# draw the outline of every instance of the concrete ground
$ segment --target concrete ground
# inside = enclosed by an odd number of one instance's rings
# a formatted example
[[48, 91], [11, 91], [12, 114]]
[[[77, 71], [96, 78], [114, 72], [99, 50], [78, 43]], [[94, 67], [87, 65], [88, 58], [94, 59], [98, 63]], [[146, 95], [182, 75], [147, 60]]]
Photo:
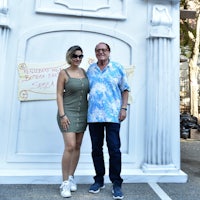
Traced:
[[[188, 174], [188, 182], [179, 184], [175, 183], [143, 183], [123, 184], [124, 199], [129, 200], [193, 200], [200, 200], [200, 140], [194, 139], [189, 139], [185, 140], [181, 139], [181, 168], [184, 172]], [[39, 185], [0, 185], [0, 200], [61, 200], [65, 198], [60, 197], [59, 190], [59, 185]], [[77, 200], [109, 200], [113, 199], [111, 193], [111, 184], [106, 184], [106, 188], [102, 190], [97, 194], [92, 194], [88, 193], [89, 185], [84, 184], [82, 185], [78, 185], [78, 192], [72, 193], [72, 197], [65, 199]]]

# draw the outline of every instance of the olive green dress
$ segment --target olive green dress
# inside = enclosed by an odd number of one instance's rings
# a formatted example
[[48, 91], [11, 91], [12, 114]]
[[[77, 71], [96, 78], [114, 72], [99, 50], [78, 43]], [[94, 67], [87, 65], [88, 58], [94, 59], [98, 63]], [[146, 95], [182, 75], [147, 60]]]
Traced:
[[71, 78], [66, 69], [65, 70], [65, 71], [68, 77], [68, 81], [65, 84], [63, 98], [64, 111], [67, 117], [69, 118], [70, 122], [69, 128], [65, 130], [65, 129], [62, 128], [59, 116], [59, 113], [57, 113], [57, 121], [61, 132], [73, 132], [78, 133], [83, 132], [86, 130], [87, 122], [87, 110], [88, 108], [87, 95], [89, 91], [89, 82], [86, 75], [85, 71], [83, 70], [86, 77], [84, 78]]

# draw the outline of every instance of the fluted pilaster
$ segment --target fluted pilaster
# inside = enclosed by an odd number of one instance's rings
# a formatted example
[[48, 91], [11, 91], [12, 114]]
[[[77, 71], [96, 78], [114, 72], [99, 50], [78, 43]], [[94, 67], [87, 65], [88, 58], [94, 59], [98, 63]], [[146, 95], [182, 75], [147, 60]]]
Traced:
[[[5, 100], [3, 97], [7, 94], [3, 91], [5, 91], [9, 89], [5, 89], [5, 84], [8, 80], [7, 81], [8, 77], [5, 76], [7, 68], [6, 67], [7, 50], [8, 40], [10, 28], [9, 29], [8, 13], [7, 0], [0, 0], [0, 90], [1, 92], [0, 105], [5, 105]], [[1, 109], [0, 120], [3, 120], [4, 116], [5, 117], [4, 113], [6, 112], [2, 106]], [[2, 132], [4, 132], [4, 127], [2, 127]]]
[[171, 78], [173, 73], [172, 64], [172, 47], [173, 34], [171, 26], [172, 26], [172, 19], [168, 11], [168, 8], [162, 5], [153, 5], [152, 8], [152, 15], [149, 36], [147, 40], [148, 53], [147, 60], [147, 87], [146, 120], [146, 134], [145, 157], [145, 161], [143, 167], [144, 172], [160, 172], [168, 170], [176, 170], [172, 162], [171, 137], [170, 120], [171, 122], [171, 111], [170, 107], [171, 103]]
[[[8, 11], [7, 0], [0, 0], [0, 76], [3, 76], [3, 70], [5, 70], [4, 65], [5, 67], [6, 57], [7, 44], [8, 40], [9, 32], [10, 27], [9, 29]], [[3, 77], [1, 77], [0, 80], [3, 81]]]

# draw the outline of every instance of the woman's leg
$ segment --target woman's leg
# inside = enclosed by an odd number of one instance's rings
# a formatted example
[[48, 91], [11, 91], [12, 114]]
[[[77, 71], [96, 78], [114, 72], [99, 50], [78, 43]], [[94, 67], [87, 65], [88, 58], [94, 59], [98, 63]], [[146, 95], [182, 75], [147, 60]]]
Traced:
[[67, 132], [69, 133], [63, 133], [64, 145], [64, 150], [62, 160], [62, 171], [63, 181], [68, 180], [69, 175], [72, 175], [70, 174], [71, 170], [71, 164], [73, 159], [73, 155], [76, 144], [76, 137], [75, 133], [71, 132]]
[[80, 155], [80, 151], [83, 137], [84, 134], [82, 133], [76, 133], [75, 136], [76, 139], [74, 140], [76, 141], [74, 151], [73, 149], [71, 164], [69, 171], [69, 175], [72, 175], [73, 176], [75, 172], [76, 168], [77, 167]]

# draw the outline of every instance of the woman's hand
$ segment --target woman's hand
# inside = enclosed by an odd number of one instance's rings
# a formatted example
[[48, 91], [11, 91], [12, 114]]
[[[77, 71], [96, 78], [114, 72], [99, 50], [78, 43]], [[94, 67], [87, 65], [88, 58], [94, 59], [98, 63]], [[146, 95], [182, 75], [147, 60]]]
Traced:
[[63, 128], [64, 129], [68, 129], [70, 124], [70, 122], [67, 116], [66, 115], [62, 118], [61, 119], [61, 125]]

